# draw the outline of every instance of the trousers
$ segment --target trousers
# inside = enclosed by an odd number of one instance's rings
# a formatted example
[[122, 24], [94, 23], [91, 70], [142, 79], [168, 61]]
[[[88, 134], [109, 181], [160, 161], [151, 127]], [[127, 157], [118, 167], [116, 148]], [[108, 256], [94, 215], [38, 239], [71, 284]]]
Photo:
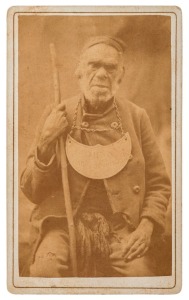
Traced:
[[[72, 276], [70, 268], [69, 241], [68, 231], [59, 226], [51, 226], [46, 232], [35, 254], [34, 260], [29, 269], [29, 276], [33, 277], [56, 278], [63, 278]], [[109, 260], [104, 259], [96, 261], [97, 270], [96, 277], [141, 277], [156, 276], [156, 264], [152, 255], [148, 252], [142, 257], [134, 259], [130, 261], [125, 261], [122, 255], [126, 238], [130, 233], [126, 225], [120, 228], [114, 229], [114, 233], [111, 237], [109, 242], [110, 250]]]

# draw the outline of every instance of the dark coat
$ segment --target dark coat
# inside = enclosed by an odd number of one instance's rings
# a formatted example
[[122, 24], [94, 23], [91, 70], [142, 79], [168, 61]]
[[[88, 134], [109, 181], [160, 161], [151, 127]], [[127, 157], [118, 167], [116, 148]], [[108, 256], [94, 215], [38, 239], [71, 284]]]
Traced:
[[[121, 116], [123, 128], [125, 132], [129, 132], [132, 144], [132, 158], [127, 164], [124, 169], [114, 176], [104, 181], [110, 203], [113, 213], [120, 212], [125, 213], [134, 227], [137, 227], [142, 217], [147, 217], [154, 221], [156, 230], [161, 232], [164, 231], [166, 210], [170, 196], [170, 182], [166, 172], [164, 163], [158, 147], [156, 141], [149, 118], [145, 110], [130, 102], [121, 99], [117, 99], [118, 108]], [[46, 110], [41, 119], [34, 144], [28, 158], [26, 167], [21, 177], [21, 188], [27, 198], [37, 205], [32, 214], [31, 220], [37, 231], [40, 231], [45, 220], [61, 218], [65, 217], [65, 210], [61, 179], [61, 175], [58, 152], [52, 159], [47, 166], [40, 163], [37, 158], [36, 151], [36, 147], [44, 122], [51, 110], [50, 105]], [[76, 214], [83, 200], [90, 181], [89, 179], [79, 174], [68, 164], [68, 170], [72, 204], [74, 215]], [[79, 98], [79, 96], [66, 100], [67, 118], [70, 127]], [[114, 115], [111, 114], [102, 116], [105, 121], [115, 121]], [[82, 122], [83, 118], [80, 109], [78, 112], [78, 117]], [[108, 141], [109, 144], [114, 141]]]

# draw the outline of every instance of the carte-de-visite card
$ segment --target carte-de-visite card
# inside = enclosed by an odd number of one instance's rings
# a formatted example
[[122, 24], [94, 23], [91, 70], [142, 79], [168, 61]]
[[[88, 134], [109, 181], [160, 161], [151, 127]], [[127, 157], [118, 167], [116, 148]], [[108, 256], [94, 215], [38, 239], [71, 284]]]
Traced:
[[8, 120], [7, 164], [8, 178], [7, 197], [8, 219], [7, 227], [8, 245], [8, 290], [13, 293], [32, 294], [38, 293], [51, 294], [119, 294], [142, 293], [167, 294], [178, 293], [181, 288], [181, 82], [182, 39], [181, 34], [181, 10], [177, 7], [144, 6], [70, 7], [28, 7], [11, 7], [8, 12], [8, 89], [7, 98]]

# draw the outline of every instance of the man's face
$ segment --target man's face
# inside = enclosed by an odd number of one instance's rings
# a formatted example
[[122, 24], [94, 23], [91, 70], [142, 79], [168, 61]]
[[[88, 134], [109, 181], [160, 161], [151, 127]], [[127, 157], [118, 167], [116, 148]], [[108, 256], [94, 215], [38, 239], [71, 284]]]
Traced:
[[118, 88], [120, 83], [123, 76], [124, 71], [122, 59], [122, 55], [113, 47], [105, 44], [99, 44], [91, 47], [85, 51], [81, 59], [79, 68], [80, 73], [79, 78], [80, 87], [86, 98], [95, 108], [98, 108], [99, 103], [105, 102], [114, 96]]

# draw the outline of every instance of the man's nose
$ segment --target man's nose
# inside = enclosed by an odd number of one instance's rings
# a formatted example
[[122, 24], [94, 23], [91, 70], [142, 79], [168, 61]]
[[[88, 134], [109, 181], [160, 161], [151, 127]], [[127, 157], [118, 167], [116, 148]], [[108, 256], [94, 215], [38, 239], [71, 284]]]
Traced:
[[107, 78], [107, 72], [104, 67], [101, 67], [97, 70], [96, 75], [97, 76], [100, 78], [104, 78], [102, 79]]

